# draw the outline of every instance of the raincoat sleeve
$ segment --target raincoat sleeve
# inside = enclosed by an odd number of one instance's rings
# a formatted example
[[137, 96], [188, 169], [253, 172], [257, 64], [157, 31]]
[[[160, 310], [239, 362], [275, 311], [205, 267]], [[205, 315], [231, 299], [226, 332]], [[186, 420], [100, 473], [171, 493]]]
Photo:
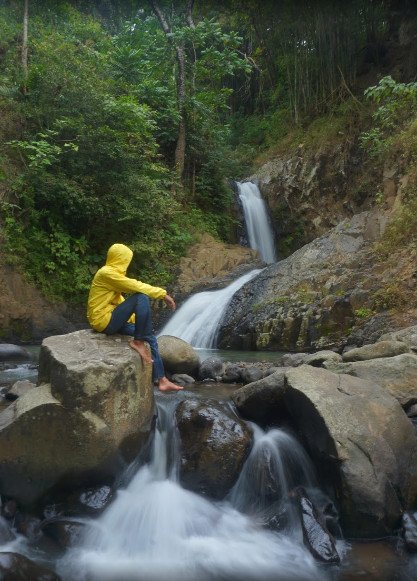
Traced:
[[105, 283], [113, 290], [123, 293], [142, 293], [154, 299], [162, 299], [167, 295], [167, 291], [161, 288], [153, 286], [135, 279], [128, 278], [123, 274], [113, 270], [111, 272], [107, 271], [103, 278]]

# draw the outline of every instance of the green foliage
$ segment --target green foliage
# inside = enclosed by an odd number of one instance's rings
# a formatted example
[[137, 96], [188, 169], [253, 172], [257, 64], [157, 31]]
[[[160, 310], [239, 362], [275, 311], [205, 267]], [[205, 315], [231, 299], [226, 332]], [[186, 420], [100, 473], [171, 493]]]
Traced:
[[223, 121], [231, 89], [222, 86], [222, 78], [249, 67], [236, 50], [242, 40], [233, 32], [224, 32], [215, 21], [204, 20], [192, 30], [176, 25], [176, 40], [186, 42], [188, 50], [198, 53], [198, 60], [189, 60], [191, 91], [186, 107], [190, 131], [187, 143], [187, 175], [194, 185], [190, 194], [177, 185], [170, 166], [179, 120], [173, 75], [174, 51], [155, 20], [144, 13], [111, 36], [99, 21], [88, 14], [89, 3], [78, 2], [81, 12], [65, 1], [50, 5], [46, 1], [33, 6], [30, 14], [29, 67], [25, 95], [19, 89], [23, 82], [19, 64], [20, 48], [16, 40], [21, 31], [20, 7], [0, 9], [0, 24], [2, 28], [0, 72], [0, 109], [8, 114], [17, 130], [15, 135], [4, 132], [0, 121], [0, 137], [8, 135], [0, 147], [2, 180], [8, 196], [2, 205], [4, 247], [9, 261], [20, 264], [35, 283], [49, 296], [70, 301], [84, 301], [92, 273], [103, 263], [107, 247], [114, 242], [125, 242], [136, 252], [132, 270], [136, 276], [158, 285], [169, 284], [180, 257], [201, 232], [206, 231], [217, 237], [229, 235], [232, 221], [229, 210], [233, 196], [224, 183], [224, 177], [234, 166], [228, 160], [229, 127]]
[[406, 299], [400, 285], [395, 282], [379, 289], [374, 293], [372, 299], [373, 303], [372, 306], [375, 311], [382, 311], [402, 307], [406, 303]]
[[365, 307], [361, 307], [357, 309], [354, 312], [355, 317], [359, 318], [360, 319], [366, 319], [370, 317], [375, 313], [372, 309]]
[[362, 133], [360, 140], [362, 147], [367, 150], [372, 157], [381, 158], [389, 149], [393, 142], [393, 134], [403, 128], [409, 122], [412, 115], [417, 114], [417, 83], [397, 83], [391, 76], [387, 76], [380, 80], [378, 85], [370, 87], [365, 91], [365, 96], [378, 106], [372, 116], [373, 124], [369, 131]]

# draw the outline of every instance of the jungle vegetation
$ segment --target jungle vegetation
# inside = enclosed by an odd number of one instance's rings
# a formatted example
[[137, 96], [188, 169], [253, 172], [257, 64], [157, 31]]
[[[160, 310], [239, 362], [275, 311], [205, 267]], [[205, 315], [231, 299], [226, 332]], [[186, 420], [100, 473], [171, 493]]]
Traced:
[[[233, 241], [234, 224], [233, 197], [228, 180], [246, 176], [256, 155], [276, 143], [295, 128], [307, 127], [313, 118], [334, 114], [350, 98], [371, 105], [376, 88], [365, 97], [356, 80], [381, 64], [399, 17], [414, 9], [412, 3], [389, 0], [318, 1], [270, 0], [36, 0], [0, 0], [0, 241], [6, 261], [19, 265], [47, 296], [72, 302], [83, 301], [92, 274], [103, 261], [107, 245], [120, 240], [135, 250], [134, 272], [153, 284], [166, 285], [171, 282], [179, 259], [201, 231]], [[389, 147], [386, 122], [380, 115], [362, 138], [372, 142], [376, 156]], [[415, 112], [415, 87], [397, 92], [398, 98], [407, 101], [409, 116], [405, 121], [394, 108], [393, 124], [404, 132]], [[397, 94], [388, 88], [381, 99], [387, 102]], [[392, 80], [394, 83], [412, 83], [412, 78]]]

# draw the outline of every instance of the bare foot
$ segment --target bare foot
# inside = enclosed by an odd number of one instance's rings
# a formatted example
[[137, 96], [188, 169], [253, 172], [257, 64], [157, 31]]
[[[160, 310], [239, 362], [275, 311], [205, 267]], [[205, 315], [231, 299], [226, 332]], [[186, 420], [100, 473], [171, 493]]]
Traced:
[[129, 346], [133, 349], [137, 351], [141, 357], [144, 364], [145, 363], [151, 364], [154, 362], [153, 361], [149, 352], [143, 341], [137, 340], [133, 340], [129, 342]]
[[177, 385], [169, 381], [167, 377], [164, 377], [159, 380], [159, 390], [163, 392], [174, 391], [178, 391], [183, 390], [183, 387]]

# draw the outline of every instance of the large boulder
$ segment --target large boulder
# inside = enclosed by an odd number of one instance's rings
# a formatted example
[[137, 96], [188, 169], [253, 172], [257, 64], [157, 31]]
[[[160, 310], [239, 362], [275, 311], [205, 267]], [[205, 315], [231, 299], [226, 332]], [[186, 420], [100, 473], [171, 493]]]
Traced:
[[24, 505], [28, 505], [39, 499], [48, 491], [62, 482], [75, 485], [94, 477], [108, 478], [117, 473], [122, 467], [111, 431], [104, 421], [93, 413], [67, 409], [51, 394], [50, 384], [44, 384], [31, 390], [12, 404], [0, 414], [0, 487], [1, 493], [14, 498]]
[[284, 383], [286, 367], [277, 370], [272, 374], [264, 378], [244, 386], [236, 390], [231, 397], [238, 410], [245, 418], [263, 425], [263, 426], [276, 423], [282, 415], [283, 408], [285, 407], [284, 400], [285, 390]]
[[150, 365], [143, 365], [140, 356], [128, 346], [127, 337], [107, 336], [86, 330], [65, 335], [50, 337], [43, 342], [40, 357], [39, 386], [31, 389], [0, 414], [0, 493], [17, 499], [23, 505], [34, 503], [49, 491], [64, 487], [79, 487], [87, 484], [111, 481], [125, 465], [136, 457], [151, 430], [154, 414], [154, 399]]
[[251, 445], [251, 433], [245, 423], [232, 413], [229, 407], [212, 400], [200, 401], [193, 398], [180, 403], [176, 411], [176, 419], [181, 441], [181, 456], [180, 479], [185, 488], [219, 499], [223, 498], [236, 482]]
[[408, 347], [404, 342], [398, 341], [380, 341], [373, 344], [363, 346], [358, 348], [354, 348], [344, 353], [342, 358], [344, 363], [345, 362], [364, 361], [386, 357], [392, 357], [406, 353], [410, 351]]
[[389, 533], [400, 524], [402, 511], [413, 505], [417, 497], [417, 442], [413, 428], [397, 401], [377, 384], [346, 375], [337, 375], [326, 370], [304, 365], [286, 372], [286, 404], [293, 422], [322, 475], [332, 479], [336, 488], [340, 504], [342, 524], [346, 535], [367, 537], [378, 536]]
[[67, 409], [95, 415], [110, 430], [114, 444], [129, 462], [133, 459], [149, 434], [154, 413], [154, 400], [151, 376], [152, 370], [151, 365], [145, 365], [140, 357], [128, 344], [129, 338], [125, 336], [108, 336], [89, 330], [84, 330], [69, 334], [49, 337], [42, 344], [39, 362], [39, 384], [50, 383], [52, 395]]
[[158, 336], [158, 345], [160, 354], [166, 370], [172, 374], [187, 374], [197, 378], [200, 364], [199, 358], [197, 354], [190, 344], [183, 340], [173, 336], [167, 335]]
[[381, 386], [395, 398], [399, 401], [402, 406], [406, 409], [417, 402], [417, 355], [411, 354], [402, 354], [394, 357], [379, 358], [366, 361], [358, 361], [346, 363], [326, 362], [323, 367], [335, 373], [348, 374], [363, 379], [368, 380]]

